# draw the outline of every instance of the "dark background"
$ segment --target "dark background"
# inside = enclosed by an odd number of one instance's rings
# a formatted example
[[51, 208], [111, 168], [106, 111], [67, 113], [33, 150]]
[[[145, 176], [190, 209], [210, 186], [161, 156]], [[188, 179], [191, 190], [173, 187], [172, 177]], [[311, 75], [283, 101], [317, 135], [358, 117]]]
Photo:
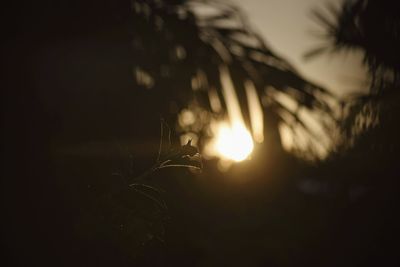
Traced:
[[[254, 158], [265, 159], [236, 166], [226, 174], [217, 173], [214, 162], [206, 162], [202, 174], [193, 174], [187, 170], [169, 169], [153, 175], [152, 181], [167, 192], [163, 195], [169, 209], [168, 215], [160, 214], [151, 201], [129, 189], [126, 177], [111, 175], [116, 172], [138, 175], [154, 162], [158, 150], [160, 114], [165, 116], [165, 98], [175, 96], [161, 91], [138, 88], [133, 80], [132, 67], [135, 61], [131, 46], [130, 5], [128, 1], [74, 1], [55, 3], [39, 2], [20, 4], [5, 10], [4, 22], [3, 61], [5, 68], [2, 93], [2, 134], [1, 237], [3, 266], [292, 266], [399, 266], [398, 198], [399, 184], [397, 115], [385, 116], [384, 126], [362, 137], [358, 147], [343, 156], [315, 165], [309, 165], [277, 148], [273, 155], [268, 154], [268, 146], [255, 153]], [[397, 114], [397, 93], [382, 105], [387, 108], [386, 114]], [[244, 182], [230, 182], [231, 178], [244, 177], [252, 177]]]

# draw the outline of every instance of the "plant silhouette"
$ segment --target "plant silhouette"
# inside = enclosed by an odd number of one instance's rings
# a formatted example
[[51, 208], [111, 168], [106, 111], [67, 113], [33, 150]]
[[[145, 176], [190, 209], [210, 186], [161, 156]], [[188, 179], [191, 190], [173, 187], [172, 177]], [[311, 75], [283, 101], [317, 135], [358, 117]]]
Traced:
[[[155, 91], [161, 96], [157, 104], [162, 114], [168, 114], [173, 118], [178, 112], [192, 103], [211, 113], [211, 116], [220, 116], [226, 112], [226, 105], [223, 94], [220, 73], [221, 65], [230, 74], [246, 124], [250, 124], [250, 117], [245, 88], [246, 83], [251, 82], [256, 89], [259, 99], [263, 102], [266, 124], [274, 139], [270, 141], [271, 148], [281, 143], [279, 129], [280, 125], [284, 125], [293, 139], [291, 151], [300, 153], [306, 158], [321, 158], [334, 149], [336, 128], [340, 115], [339, 99], [323, 88], [303, 78], [290, 63], [270, 49], [261, 37], [253, 30], [240, 10], [227, 2], [187, 0], [188, 1], [132, 1], [132, 25], [133, 51], [135, 60], [133, 69], [137, 84], [143, 88]], [[215, 91], [221, 102], [222, 110], [212, 111], [209, 94]], [[202, 147], [202, 137], [207, 136], [207, 123], [196, 130]], [[310, 120], [320, 125], [321, 129], [317, 130], [309, 124]], [[280, 101], [283, 97], [295, 103], [295, 107], [284, 101]], [[326, 142], [321, 142], [321, 137], [325, 137]], [[173, 102], [174, 110], [169, 109]]]
[[356, 1], [345, 1], [341, 7], [337, 7], [328, 4], [326, 10], [316, 9], [312, 10], [312, 17], [325, 29], [321, 35], [323, 39], [327, 44], [309, 51], [305, 56], [306, 59], [310, 58], [324, 52], [335, 52], [349, 50], [361, 50], [364, 55], [364, 63], [368, 67], [371, 78], [371, 87], [372, 93], [377, 93], [377, 90], [384, 90], [388, 83], [393, 85], [398, 86], [399, 80], [400, 60], [398, 50], [400, 44], [399, 31], [399, 16], [394, 2], [389, 0], [375, 1], [358, 0]]
[[[6, 19], [5, 25], [16, 28], [5, 32], [4, 62], [7, 66], [2, 111], [2, 152], [4, 156], [2, 175], [2, 215], [1, 240], [6, 255], [2, 260], [2, 266], [297, 266], [398, 266], [398, 231], [399, 166], [399, 106], [396, 74], [398, 52], [392, 47], [396, 42], [396, 10], [386, 1], [363, 1], [352, 26], [344, 25], [338, 32], [357, 32], [361, 24], [364, 43], [340, 47], [356, 47], [368, 51], [366, 64], [371, 64], [371, 94], [340, 100], [332, 93], [302, 77], [284, 58], [273, 51], [251, 27], [239, 9], [225, 2], [188, 0], [74, 1], [38, 1], [25, 5], [15, 4], [15, 16]], [[253, 85], [263, 109], [265, 129], [264, 155], [255, 150], [252, 159], [236, 165], [226, 173], [218, 172], [214, 159], [201, 163], [197, 161], [195, 145], [202, 152], [210, 119], [223, 119], [230, 107], [224, 100], [223, 73], [229, 73], [247, 129], [252, 123], [245, 86]], [[283, 149], [282, 126], [292, 135], [294, 147], [288, 149], [304, 158], [319, 159], [323, 150], [329, 158], [312, 165], [295, 159]], [[178, 124], [187, 109], [195, 114], [189, 119], [197, 123], [190, 129], [199, 137], [179, 138], [189, 130]], [[116, 170], [123, 170], [121, 159], [130, 159], [127, 175], [110, 175]], [[158, 122], [161, 115], [170, 126], [171, 137], [166, 123], [162, 123], [161, 146]], [[210, 95], [217, 95], [221, 101], [220, 110], [210, 100]], [[378, 46], [372, 35], [387, 41]], [[188, 170], [202, 168], [198, 176]], [[149, 166], [149, 172], [135, 180]], [[374, 11], [381, 20], [374, 20]]]
[[[368, 93], [361, 95], [349, 95], [347, 102], [347, 115], [341, 123], [341, 127], [348, 139], [352, 141], [347, 145], [352, 145], [359, 134], [364, 133], [372, 128], [378, 127], [373, 131], [390, 136], [397, 132], [397, 126], [394, 117], [399, 111], [396, 102], [398, 95], [400, 68], [400, 54], [397, 49], [400, 45], [399, 28], [400, 18], [393, 1], [373, 1], [359, 0], [355, 1], [345, 1], [341, 7], [336, 7], [332, 5], [327, 5], [326, 10], [314, 9], [311, 14], [318, 24], [323, 27], [322, 39], [326, 44], [311, 50], [305, 54], [305, 58], [309, 59], [326, 52], [335, 53], [356, 50], [362, 51], [364, 56], [363, 63], [368, 67], [369, 83]], [[398, 143], [397, 138], [370, 137], [365, 142], [380, 143], [375, 146], [391, 147]], [[364, 144], [359, 146], [364, 148], [369, 146]], [[388, 141], [386, 145], [381, 144]]]

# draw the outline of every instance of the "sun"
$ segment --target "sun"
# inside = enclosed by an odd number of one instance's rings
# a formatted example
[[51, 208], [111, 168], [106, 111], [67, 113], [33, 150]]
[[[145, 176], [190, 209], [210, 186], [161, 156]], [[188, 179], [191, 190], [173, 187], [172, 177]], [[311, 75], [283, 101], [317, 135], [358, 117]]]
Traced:
[[254, 147], [253, 139], [250, 133], [243, 125], [237, 123], [231, 126], [227, 124], [221, 124], [219, 128], [215, 143], [215, 149], [221, 157], [238, 162], [246, 159], [251, 153]]

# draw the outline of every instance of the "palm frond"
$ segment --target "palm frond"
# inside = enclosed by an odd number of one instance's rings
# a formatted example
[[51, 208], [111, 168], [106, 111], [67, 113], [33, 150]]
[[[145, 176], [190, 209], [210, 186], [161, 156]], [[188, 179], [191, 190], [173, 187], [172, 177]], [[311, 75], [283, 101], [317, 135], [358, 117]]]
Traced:
[[[326, 5], [326, 10], [316, 9], [312, 10], [312, 17], [317, 19], [317, 23], [323, 27], [325, 34], [321, 37], [329, 43], [330, 49], [325, 50], [335, 52], [340, 51], [357, 49], [363, 51], [364, 55], [364, 63], [368, 68], [371, 75], [371, 89], [373, 90], [381, 86], [381, 83], [392, 83], [397, 86], [399, 82], [397, 77], [400, 75], [400, 55], [398, 48], [400, 45], [400, 29], [398, 26], [400, 22], [400, 17], [394, 2], [387, 0], [358, 0], [354, 1], [345, 1], [339, 9], [331, 5]], [[317, 47], [306, 54], [312, 54], [319, 49]], [[329, 17], [333, 19], [326, 19]]]
[[[246, 81], [252, 81], [258, 96], [263, 103], [264, 112], [274, 114], [278, 117], [283, 107], [277, 108], [272, 104], [277, 102], [277, 91], [289, 96], [297, 102], [299, 107], [298, 111], [305, 110], [314, 113], [317, 121], [327, 117], [331, 119], [326, 133], [320, 133], [326, 135], [337, 127], [336, 106], [337, 98], [325, 89], [303, 78], [289, 62], [269, 48], [265, 42], [249, 25], [244, 15], [234, 6], [221, 1], [213, 0], [206, 1], [194, 0], [183, 1], [178, 4], [167, 1], [146, 1], [134, 0], [135, 12], [132, 17], [135, 67], [145, 71], [152, 83], [143, 86], [137, 79], [137, 84], [145, 88], [153, 88], [162, 96], [159, 105], [165, 107], [162, 113], [169, 113], [170, 102], [177, 106], [177, 111], [170, 116], [177, 116], [181, 110], [189, 108], [196, 111], [199, 124], [177, 128], [182, 132], [194, 132], [199, 138], [200, 148], [204, 143], [203, 139], [209, 137], [209, 120], [220, 118], [227, 115], [227, 104], [224, 98], [220, 69], [225, 68], [232, 81], [246, 125], [250, 126], [250, 114], [245, 87]], [[210, 90], [214, 90], [222, 109], [217, 112], [212, 110], [209, 95]], [[319, 143], [319, 139], [307, 128], [303, 127], [311, 143]], [[281, 120], [271, 127], [278, 131], [280, 124], [289, 122]], [[200, 114], [207, 114], [208, 121], [200, 118]], [[322, 155], [312, 155], [318, 158]], [[293, 142], [294, 147], [298, 142]], [[307, 147], [301, 149], [307, 151]]]

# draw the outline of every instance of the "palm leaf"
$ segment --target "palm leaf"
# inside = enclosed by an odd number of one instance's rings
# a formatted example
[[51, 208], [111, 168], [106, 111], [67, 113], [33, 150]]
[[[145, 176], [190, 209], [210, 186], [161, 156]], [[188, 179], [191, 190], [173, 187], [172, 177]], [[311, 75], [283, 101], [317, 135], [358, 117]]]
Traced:
[[[148, 5], [151, 10], [150, 15], [146, 13], [137, 13], [132, 16], [133, 24], [141, 26], [133, 28], [133, 35], [137, 42], [141, 42], [142, 50], [134, 49], [135, 66], [142, 69], [146, 69], [154, 82], [153, 88], [162, 96], [159, 105], [165, 107], [164, 112], [168, 112], [166, 105], [171, 102], [176, 103], [178, 111], [190, 107], [200, 113], [207, 112], [210, 118], [219, 118], [227, 112], [227, 104], [224, 100], [223, 87], [221, 80], [220, 67], [226, 68], [234, 87], [246, 125], [250, 125], [250, 116], [244, 84], [248, 81], [252, 81], [260, 98], [267, 98], [272, 103], [276, 102], [275, 95], [271, 88], [291, 96], [301, 108], [318, 112], [324, 117], [332, 117], [330, 127], [335, 129], [338, 118], [334, 117], [334, 107], [330, 103], [338, 102], [336, 98], [327, 90], [308, 81], [301, 76], [290, 63], [270, 49], [261, 37], [251, 29], [242, 13], [234, 6], [218, 1], [204, 1], [188, 0], [178, 4], [171, 4], [167, 1], [142, 1], [136, 0], [137, 5]], [[206, 137], [208, 133], [208, 122], [199, 120], [201, 125], [178, 128], [183, 132], [195, 132], [200, 137]], [[215, 90], [223, 109], [218, 112], [212, 111], [209, 96], [209, 90]], [[278, 117], [283, 107], [277, 108], [272, 104], [264, 104], [264, 111], [275, 113]], [[205, 15], [198, 12], [201, 7], [211, 9], [210, 15]], [[175, 56], [178, 47], [186, 52], [184, 57]], [[310, 143], [319, 142], [318, 138], [310, 134]], [[157, 22], [161, 18], [163, 22], [161, 30], [157, 28]], [[277, 125], [269, 125], [277, 130], [280, 123], [290, 123], [281, 120]], [[199, 140], [200, 147], [204, 141]], [[159, 70], [161, 65], [165, 71]], [[310, 131], [307, 127], [303, 127], [306, 131]]]

